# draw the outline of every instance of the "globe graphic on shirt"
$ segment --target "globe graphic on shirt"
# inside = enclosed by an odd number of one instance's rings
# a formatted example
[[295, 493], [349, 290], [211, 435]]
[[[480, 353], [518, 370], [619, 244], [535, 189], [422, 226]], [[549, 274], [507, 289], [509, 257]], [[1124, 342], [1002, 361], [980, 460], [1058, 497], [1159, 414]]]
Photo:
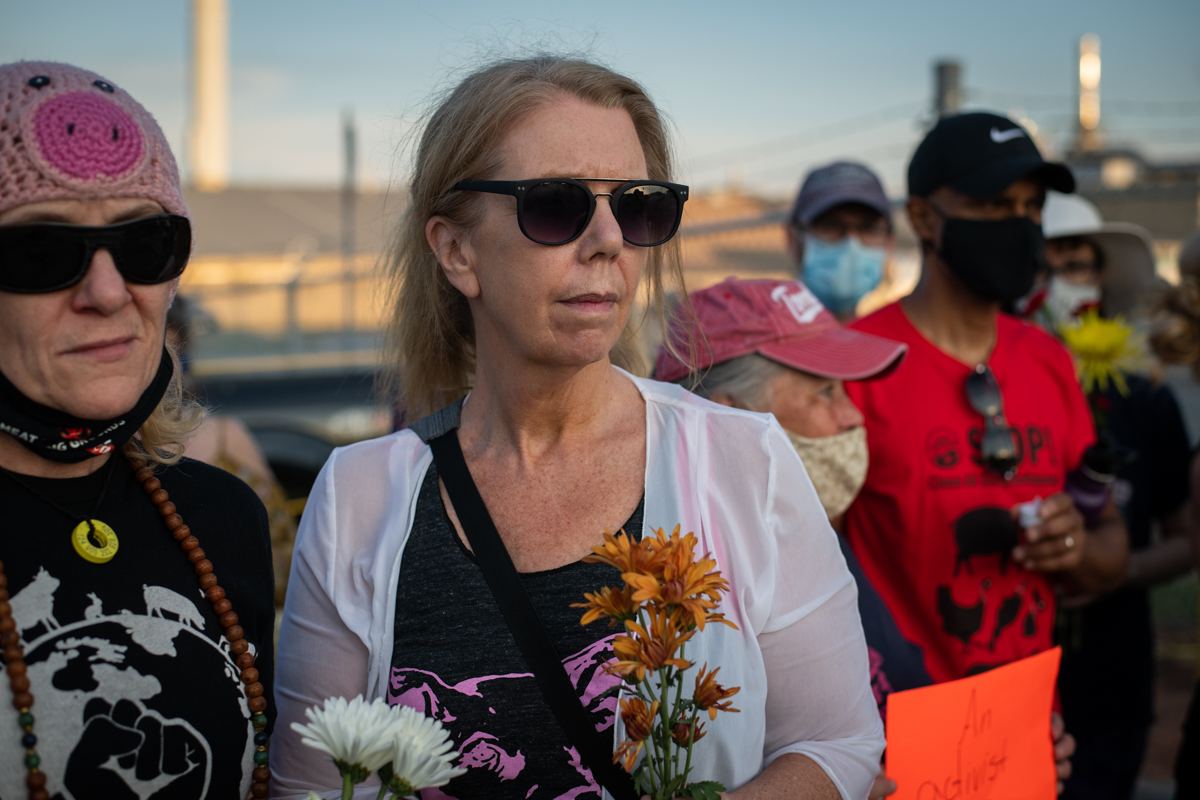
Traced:
[[[95, 594], [83, 620], [60, 626], [52, 615], [21, 620], [35, 715], [38, 750], [50, 795], [68, 799], [102, 797], [118, 800], [185, 800], [246, 795], [254, 750], [250, 713], [226, 639], [214, 641], [203, 633], [204, 620], [194, 602], [165, 587], [146, 586], [146, 610], [106, 609]], [[0, 724], [0, 797], [20, 797], [26, 793], [20, 728]], [[39, 585], [37, 580], [13, 597], [14, 612], [22, 610], [22, 594]], [[202, 687], [203, 714], [196, 714], [198, 687]], [[229, 780], [229, 786], [217, 786], [214, 781]], [[241, 774], [227, 765], [242, 764]], [[214, 775], [213, 763], [223, 767]]]

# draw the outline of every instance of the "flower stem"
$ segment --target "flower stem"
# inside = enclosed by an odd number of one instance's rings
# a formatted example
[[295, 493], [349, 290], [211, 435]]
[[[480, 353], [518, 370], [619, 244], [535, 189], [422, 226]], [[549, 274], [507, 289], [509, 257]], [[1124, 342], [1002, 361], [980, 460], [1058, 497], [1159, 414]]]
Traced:
[[[650, 769], [651, 783], [660, 786], [665, 785], [665, 766], [662, 760], [660, 741], [660, 732], [654, 730], [653, 725], [649, 739], [650, 746], [646, 750], [646, 758]], [[643, 700], [649, 708], [655, 700], [655, 695], [651, 687], [651, 679], [649, 679], [638, 685], [637, 692], [640, 696], [644, 690], [645, 696]], [[655, 780], [656, 771], [658, 775], [658, 780]], [[656, 796], [653, 800], [661, 800]]]
[[[664, 667], [659, 673], [661, 703], [660, 704], [660, 714], [662, 721], [661, 735], [663, 752], [662, 775], [663, 779], [662, 790], [669, 783], [674, 773], [671, 757], [672, 743], [668, 704], [669, 704], [670, 684], [673, 677], [671, 668]], [[662, 800], [671, 800], [663, 797]]]
[[692, 756], [692, 751], [694, 746], [698, 715], [694, 715], [691, 721], [691, 732], [689, 739], [687, 750], [686, 764], [684, 772], [684, 782], [686, 783], [687, 779], [690, 775], [690, 767]]
[[[676, 690], [674, 703], [671, 710], [670, 719], [673, 723], [678, 717], [682, 700], [683, 670], [677, 670], [673, 676]], [[678, 752], [679, 747], [672, 737], [671, 742], [671, 746], [674, 752], [672, 778], [679, 774]], [[686, 659], [686, 644], [680, 646], [680, 659]], [[686, 779], [686, 772], [684, 774]]]
[[342, 794], [342, 800], [352, 800], [355, 785], [351, 775], [348, 771], [342, 774], [343, 781]]

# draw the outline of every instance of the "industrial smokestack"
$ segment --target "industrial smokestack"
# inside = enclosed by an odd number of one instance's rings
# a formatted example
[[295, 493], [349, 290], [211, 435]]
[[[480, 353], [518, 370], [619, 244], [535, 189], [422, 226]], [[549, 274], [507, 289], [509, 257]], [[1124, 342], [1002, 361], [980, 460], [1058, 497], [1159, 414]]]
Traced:
[[201, 191], [222, 191], [229, 184], [229, 85], [228, 0], [192, 0], [193, 65], [192, 84], [192, 119], [187, 145], [187, 154], [192, 184]]
[[1087, 34], [1080, 38], [1079, 49], [1079, 94], [1077, 150], [1093, 151], [1100, 149], [1100, 98], [1099, 89], [1101, 73], [1100, 42], [1099, 37], [1094, 34]]
[[961, 64], [957, 61], [947, 60], [936, 62], [935, 67], [935, 114], [938, 119], [958, 114], [962, 103], [961, 80]]

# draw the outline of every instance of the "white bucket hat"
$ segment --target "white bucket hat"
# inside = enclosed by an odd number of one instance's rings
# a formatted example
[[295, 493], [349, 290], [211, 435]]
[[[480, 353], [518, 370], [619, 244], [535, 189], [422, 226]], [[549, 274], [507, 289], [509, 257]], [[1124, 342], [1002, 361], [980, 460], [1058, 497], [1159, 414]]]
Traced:
[[1102, 284], [1104, 312], [1108, 315], [1132, 315], [1149, 293], [1165, 284], [1156, 274], [1152, 240], [1147, 229], [1133, 223], [1105, 222], [1095, 205], [1079, 195], [1048, 191], [1043, 213], [1042, 229], [1046, 239], [1083, 236], [1100, 250], [1103, 262]]

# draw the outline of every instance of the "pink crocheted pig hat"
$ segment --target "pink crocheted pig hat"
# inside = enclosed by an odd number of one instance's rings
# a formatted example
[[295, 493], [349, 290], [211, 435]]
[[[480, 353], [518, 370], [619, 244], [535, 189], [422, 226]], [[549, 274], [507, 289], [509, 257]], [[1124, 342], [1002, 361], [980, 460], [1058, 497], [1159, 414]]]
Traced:
[[16, 206], [46, 200], [145, 197], [156, 201], [168, 212], [187, 216], [176, 163], [160, 127], [151, 115], [123, 90], [92, 72], [61, 63], [23, 61], [0, 66], [0, 214]]

